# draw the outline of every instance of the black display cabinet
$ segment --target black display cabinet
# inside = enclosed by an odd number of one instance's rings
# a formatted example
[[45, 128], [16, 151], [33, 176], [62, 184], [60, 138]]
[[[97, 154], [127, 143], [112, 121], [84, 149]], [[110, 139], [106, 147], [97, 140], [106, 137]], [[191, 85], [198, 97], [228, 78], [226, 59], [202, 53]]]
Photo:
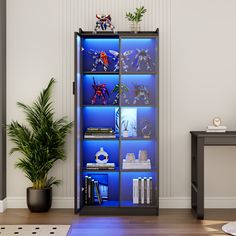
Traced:
[[129, 32], [117, 32], [116, 34], [107, 32], [96, 33], [80, 31], [75, 33], [75, 80], [74, 84], [75, 102], [75, 188], [75, 212], [82, 214], [102, 215], [107, 214], [158, 215], [159, 203], [159, 129], [159, 118], [159, 44], [158, 29], [154, 32], [140, 32], [136, 34]]

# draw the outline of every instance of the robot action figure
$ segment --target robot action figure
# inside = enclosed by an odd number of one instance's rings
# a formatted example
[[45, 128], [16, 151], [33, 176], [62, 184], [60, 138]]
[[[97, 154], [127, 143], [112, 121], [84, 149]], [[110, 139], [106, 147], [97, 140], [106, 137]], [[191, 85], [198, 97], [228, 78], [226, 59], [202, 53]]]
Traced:
[[150, 104], [150, 93], [146, 86], [145, 86], [142, 84], [134, 84], [135, 94], [135, 95], [134, 99], [133, 104], [135, 104], [139, 101], [143, 100], [144, 104], [146, 105]]
[[[115, 55], [109, 52], [113, 50], [111, 50], [108, 52], [112, 55], [108, 55], [105, 51], [96, 51], [92, 49], [86, 51], [90, 56], [91, 54], [93, 61], [94, 59], [93, 67], [91, 71], [91, 72], [95, 72], [97, 70], [97, 66], [102, 63], [104, 71], [107, 71], [109, 66], [109, 62], [108, 58], [109, 58], [115, 61], [119, 59], [114, 56]], [[114, 72], [118, 70], [119, 68], [119, 67], [117, 68], [115, 64], [115, 67]], [[118, 64], [118, 63], [119, 62], [115, 63]], [[115, 52], [117, 51], [112, 51]]]
[[150, 71], [152, 69], [151, 58], [150, 54], [148, 53], [148, 49], [144, 50], [146, 49], [137, 49], [136, 48], [137, 52], [134, 58], [134, 62], [131, 64], [135, 65], [136, 69], [136, 71], [140, 71], [142, 66], [145, 66], [147, 71]]
[[115, 28], [112, 24], [111, 22], [111, 18], [110, 14], [108, 15], [103, 14], [101, 15], [96, 14], [96, 18], [99, 20], [96, 21], [96, 25], [94, 29], [94, 31], [96, 34], [98, 29], [105, 30], [109, 27], [113, 32], [115, 32]]
[[113, 103], [113, 105], [118, 105], [119, 103], [120, 95], [121, 93], [122, 98], [125, 103], [125, 104], [129, 104], [129, 101], [126, 95], [126, 92], [129, 92], [129, 90], [127, 86], [125, 84], [121, 83], [122, 84], [117, 84], [114, 88], [112, 92], [112, 93], [115, 92], [117, 93], [115, 99]]
[[99, 82], [97, 85], [93, 76], [93, 84], [92, 86], [94, 90], [94, 94], [92, 99], [91, 102], [93, 104], [97, 103], [96, 102], [96, 98], [98, 97], [99, 99], [102, 98], [102, 102], [104, 106], [105, 105], [107, 104], [107, 100], [105, 96], [106, 94], [109, 98], [109, 93], [107, 88], [106, 85], [107, 84], [100, 84]]
[[[133, 50], [128, 50], [121, 54], [121, 58], [120, 58], [122, 69], [125, 73], [126, 72], [128, 71], [128, 67], [127, 62], [131, 59], [128, 57], [132, 54]], [[113, 71], [118, 71], [119, 69], [119, 54], [118, 52], [113, 50], [109, 50], [109, 52], [116, 58], [112, 60], [118, 59], [117, 60], [117, 63], [115, 65], [115, 70]]]

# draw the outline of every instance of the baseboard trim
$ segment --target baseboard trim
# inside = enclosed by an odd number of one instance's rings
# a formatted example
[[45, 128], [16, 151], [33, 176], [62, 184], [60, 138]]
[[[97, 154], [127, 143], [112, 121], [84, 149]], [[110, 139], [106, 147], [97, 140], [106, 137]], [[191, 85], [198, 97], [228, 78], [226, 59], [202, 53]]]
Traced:
[[3, 213], [7, 208], [7, 198], [6, 198], [0, 201], [0, 213]]
[[[160, 208], [173, 209], [187, 209], [191, 208], [191, 198], [189, 197], [178, 197], [168, 198], [160, 197], [160, 199], [159, 204]], [[206, 197], [205, 196], [204, 203], [205, 208], [236, 208], [236, 197]], [[26, 199], [25, 197], [7, 197], [9, 198], [2, 200], [4, 201], [0, 201], [0, 212], [2, 212], [7, 208], [27, 208]], [[52, 204], [52, 208], [74, 208], [74, 198], [72, 197], [54, 197], [53, 200]]]
[[159, 202], [160, 209], [161, 208], [171, 209], [175, 209], [182, 208], [180, 209], [187, 208], [187, 209], [191, 208], [191, 198], [187, 197], [176, 197], [170, 198], [164, 197], [160, 197]]
[[236, 208], [236, 197], [205, 197], [204, 202], [205, 209], [206, 208]]
[[[52, 208], [74, 208], [74, 198], [70, 197], [54, 197], [52, 201]], [[26, 199], [26, 197], [8, 197], [7, 200], [7, 207], [10, 208], [27, 208]]]

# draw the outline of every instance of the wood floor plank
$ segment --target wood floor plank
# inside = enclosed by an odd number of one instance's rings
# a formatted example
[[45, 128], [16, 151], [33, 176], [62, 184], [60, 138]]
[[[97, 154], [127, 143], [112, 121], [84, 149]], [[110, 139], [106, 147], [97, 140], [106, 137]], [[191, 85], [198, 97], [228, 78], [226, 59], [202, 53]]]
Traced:
[[231, 221], [236, 221], [236, 209], [213, 209], [205, 210], [205, 220], [197, 220], [191, 212], [191, 210], [185, 209], [160, 209], [160, 216], [83, 216], [75, 215], [72, 209], [52, 209], [47, 213], [31, 213], [26, 209], [7, 209], [5, 212], [0, 214], [0, 225], [13, 224], [71, 224], [72, 226], [70, 230], [70, 236], [76, 236], [78, 235], [89, 236], [93, 235], [100, 236], [108, 235], [106, 236], [152, 236], [156, 235], [161, 236], [172, 236], [188, 235], [192, 236], [196, 235], [210, 235], [214, 236], [223, 235], [227, 235], [222, 232], [221, 227], [225, 224]]

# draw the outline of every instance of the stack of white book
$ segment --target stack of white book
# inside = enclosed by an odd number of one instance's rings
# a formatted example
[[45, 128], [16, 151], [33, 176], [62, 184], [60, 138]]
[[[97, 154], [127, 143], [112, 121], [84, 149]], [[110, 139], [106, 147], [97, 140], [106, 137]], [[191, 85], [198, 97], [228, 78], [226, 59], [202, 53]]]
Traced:
[[207, 132], [226, 132], [227, 128], [226, 126], [207, 126], [206, 131]]
[[152, 204], [152, 177], [146, 178], [148, 177], [144, 177], [142, 178], [140, 177], [136, 179], [133, 179], [133, 204]]
[[125, 169], [151, 169], [151, 163], [150, 159], [144, 160], [146, 161], [141, 161], [137, 159], [130, 161], [125, 160], [127, 159], [123, 159], [122, 168]]

